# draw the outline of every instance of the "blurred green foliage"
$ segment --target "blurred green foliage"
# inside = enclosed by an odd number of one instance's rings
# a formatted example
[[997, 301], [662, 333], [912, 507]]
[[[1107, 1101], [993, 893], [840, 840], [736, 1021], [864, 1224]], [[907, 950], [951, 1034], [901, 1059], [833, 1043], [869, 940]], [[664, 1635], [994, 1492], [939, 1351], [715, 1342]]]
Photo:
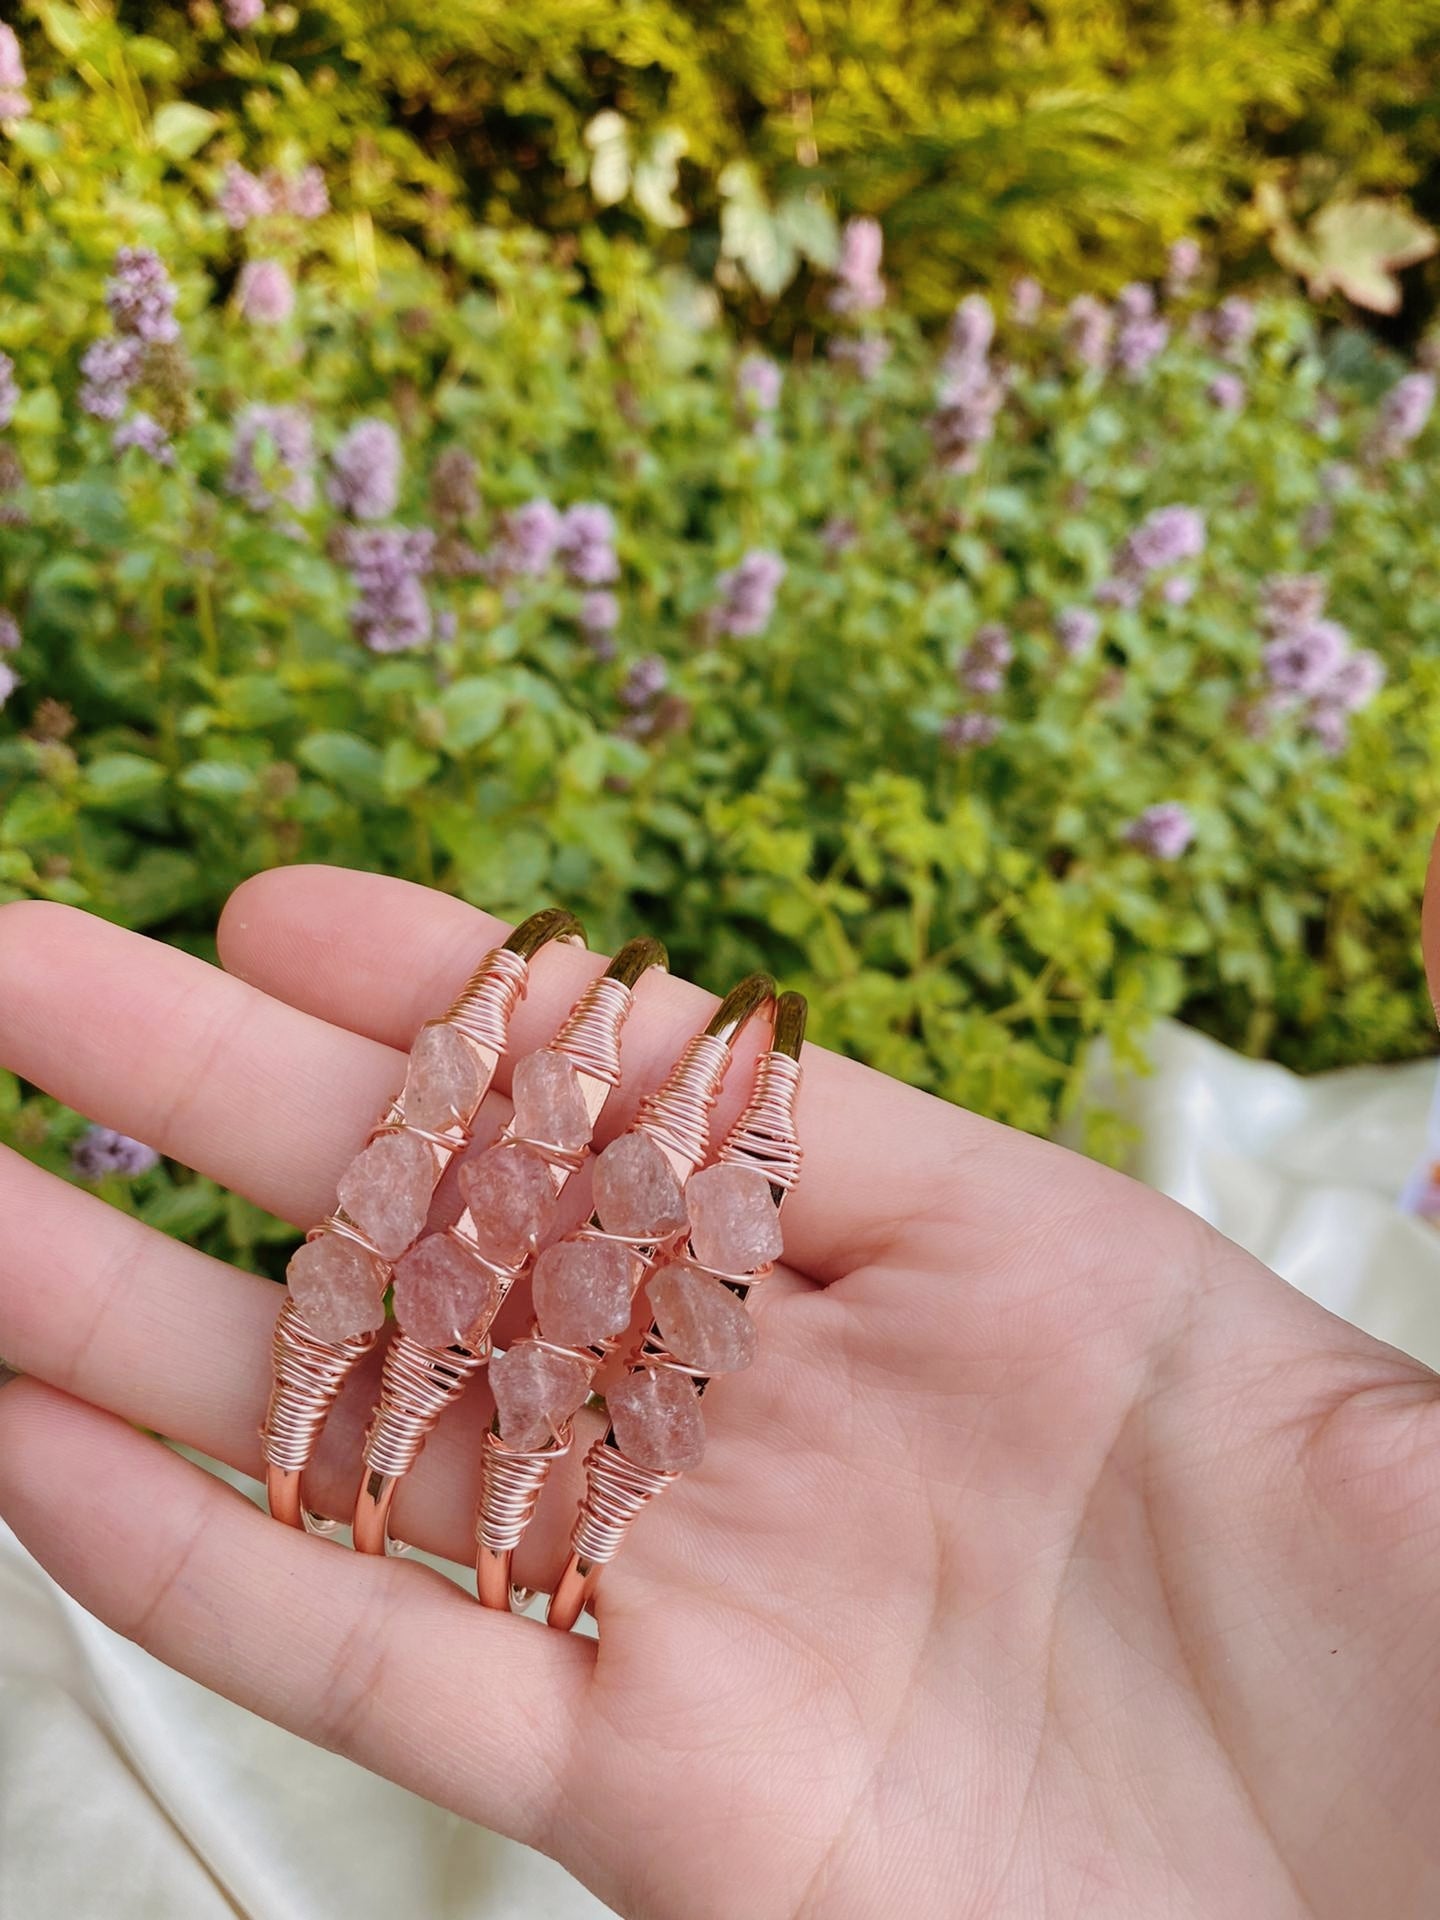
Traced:
[[[1282, 195], [1303, 214], [1359, 194], [1400, 194], [1440, 221], [1440, 0], [1292, 0], [1260, 7], [1237, 0], [1054, 0], [915, 4], [917, 0], [715, 0], [699, 7], [674, 0], [532, 0], [327, 0], [320, 5], [271, 4], [254, 32], [230, 33], [217, 0], [172, 5], [134, 2], [119, 9], [142, 78], [226, 118], [247, 145], [290, 139], [327, 156], [349, 181], [341, 200], [413, 239], [474, 219], [571, 234], [602, 210], [605, 230], [642, 239], [708, 278], [737, 216], [751, 228], [755, 274], [728, 258], [721, 282], [752, 323], [778, 295], [774, 266], [802, 230], [861, 211], [884, 219], [896, 278], [912, 311], [936, 318], [968, 287], [1032, 270], [1059, 291], [1115, 286], [1148, 270], [1170, 239], [1200, 226], [1215, 233], [1219, 255], [1248, 271], [1262, 261], [1269, 218], [1253, 204], [1257, 187]], [[27, 50], [42, 89], [67, 94], [77, 68], [102, 85], [112, 71], [104, 1], [29, 0]], [[803, 318], [804, 275], [780, 317], [789, 326]], [[794, 252], [794, 267], [826, 251], [823, 233]]]
[[[821, 358], [788, 366], [778, 413], [757, 426], [737, 393], [737, 346], [707, 283], [603, 221], [557, 238], [513, 222], [516, 201], [556, 222], [587, 210], [577, 173], [597, 103], [619, 101], [640, 135], [678, 120], [707, 179], [744, 147], [774, 207], [788, 189], [800, 96], [841, 205], [888, 178], [901, 280], [908, 249], [923, 310], [959, 273], [1017, 259], [1053, 263], [1062, 281], [1103, 238], [1108, 270], [1227, 191], [1217, 128], [1244, 129], [1262, 85], [1282, 120], [1327, 41], [1310, 10], [1162, 9], [1127, 39], [1121, 9], [997, 10], [983, 86], [975, 13], [827, 7], [812, 31], [758, 9], [369, 7], [337, 0], [272, 41], [145, 7], [146, 36], [91, 8], [39, 7], [53, 53], [31, 59], [36, 113], [0, 137], [0, 350], [13, 357], [21, 396], [4, 455], [20, 465], [0, 513], [0, 597], [25, 634], [0, 732], [0, 896], [65, 900], [204, 952], [230, 886], [271, 863], [321, 859], [403, 873], [514, 915], [552, 898], [581, 912], [597, 945], [653, 930], [681, 969], [717, 988], [761, 963], [813, 996], [817, 1037], [953, 1099], [1042, 1132], [1068, 1113], [1096, 1037], [1134, 1064], [1147, 1020], [1168, 1011], [1305, 1069], [1417, 1053], [1432, 1044], [1415, 942], [1420, 878], [1440, 798], [1440, 562], [1432, 434], [1383, 464], [1369, 452], [1376, 404], [1397, 370], [1356, 334], [1323, 337], [1303, 302], [1272, 298], [1236, 370], [1248, 399], [1232, 412], [1206, 396], [1222, 361], [1177, 311], [1173, 341], [1142, 380], [1071, 369], [1049, 317], [1001, 334], [1010, 387], [995, 439], [972, 474], [942, 473], [930, 438], [936, 359], [912, 318], [888, 312], [889, 364], [871, 380]], [[505, 511], [533, 498], [608, 503], [619, 527], [619, 658], [604, 660], [580, 630], [581, 593], [556, 567], [532, 582], [436, 572], [424, 587], [446, 635], [426, 650], [378, 659], [358, 645], [332, 508], [257, 512], [229, 486], [237, 418], [254, 402], [303, 407], [323, 455], [361, 415], [392, 421], [405, 447], [404, 525], [426, 525], [436, 456], [459, 445], [479, 462], [479, 496], [459, 535], [484, 550]], [[1332, 613], [1386, 660], [1390, 680], [1336, 758], [1284, 717], [1258, 739], [1243, 724], [1260, 681], [1262, 580], [1306, 568], [1328, 575]], [[179, 281], [183, 363], [170, 369], [174, 466], [125, 452], [76, 404], [81, 353], [108, 329], [102, 289], [121, 243], [156, 247]], [[1088, 602], [1140, 518], [1175, 501], [1203, 509], [1210, 532], [1193, 599], [1108, 612], [1096, 650], [1067, 660], [1052, 634], [1057, 611]], [[233, 233], [213, 207], [224, 161], [325, 168], [334, 211]], [[956, 754], [942, 732], [961, 704], [955, 664], [985, 620], [1015, 637], [994, 744]], [[142, 1191], [159, 1220], [253, 1260], [271, 1226], [162, 1168]], [[787, 562], [775, 615], [756, 638], [717, 638], [709, 619], [722, 572], [759, 547]], [[887, 100], [894, 156], [922, 123], [1017, 169], [1008, 197], [985, 171], [891, 167], [876, 130]], [[257, 327], [233, 297], [238, 268], [250, 252], [279, 260], [299, 290], [292, 318]], [[1198, 831], [1182, 859], [1156, 863], [1125, 840], [1129, 823], [1158, 801], [1185, 804]], [[59, 1164], [73, 1124], [6, 1095], [4, 1134]], [[1085, 233], [1040, 188], [1114, 164], [1113, 206], [1087, 188]], [[1200, 53], [1170, 86], [1195, 23], [1232, 82], [1216, 81], [1204, 147]], [[1053, 50], [1048, 111], [1021, 111], [1022, 52]], [[662, 658], [670, 690], [637, 712], [622, 697], [633, 664]]]

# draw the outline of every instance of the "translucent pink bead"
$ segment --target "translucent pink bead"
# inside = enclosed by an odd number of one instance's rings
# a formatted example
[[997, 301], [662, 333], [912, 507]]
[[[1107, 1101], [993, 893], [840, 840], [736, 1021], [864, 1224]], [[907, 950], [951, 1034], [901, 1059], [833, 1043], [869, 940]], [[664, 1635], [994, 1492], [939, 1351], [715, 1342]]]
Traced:
[[515, 1134], [524, 1139], [533, 1140], [572, 1153], [588, 1144], [593, 1128], [575, 1066], [561, 1054], [543, 1049], [517, 1061], [512, 1078]]
[[350, 1239], [328, 1231], [298, 1248], [289, 1263], [286, 1276], [290, 1293], [307, 1326], [322, 1340], [337, 1342], [380, 1327], [384, 1321], [385, 1270], [379, 1261]]
[[648, 1282], [648, 1298], [658, 1330], [668, 1352], [685, 1364], [712, 1374], [740, 1371], [750, 1366], [756, 1352], [756, 1329], [747, 1308], [724, 1283], [684, 1262], [663, 1266]]
[[462, 1199], [471, 1213], [476, 1241], [484, 1255], [502, 1265], [512, 1265], [539, 1244], [554, 1227], [558, 1206], [554, 1180], [545, 1162], [522, 1145], [500, 1144], [461, 1165], [458, 1178]]
[[442, 1232], [423, 1236], [394, 1266], [394, 1305], [397, 1322], [410, 1337], [426, 1347], [438, 1348], [467, 1343], [476, 1329], [486, 1330], [499, 1302], [499, 1284], [493, 1272], [450, 1234]]
[[543, 1337], [562, 1345], [584, 1347], [599, 1344], [623, 1332], [629, 1323], [637, 1259], [623, 1244], [580, 1235], [555, 1243], [540, 1255], [533, 1272], [533, 1295], [536, 1314]]
[[670, 1368], [659, 1368], [654, 1371], [630, 1373], [607, 1394], [609, 1414], [621, 1452], [638, 1466], [669, 1472], [686, 1471], [698, 1465], [704, 1454], [705, 1434], [700, 1402], [690, 1379]]
[[454, 1027], [443, 1023], [423, 1027], [412, 1046], [403, 1098], [404, 1113], [408, 1123], [435, 1132], [470, 1123], [482, 1094], [481, 1066], [472, 1047]]
[[780, 1255], [783, 1243], [778, 1216], [766, 1177], [756, 1169], [722, 1163], [703, 1169], [692, 1177], [686, 1189], [691, 1247], [699, 1263], [721, 1272], [744, 1274], [757, 1270]]
[[437, 1175], [436, 1157], [426, 1142], [405, 1131], [382, 1134], [358, 1155], [339, 1181], [338, 1196], [342, 1209], [387, 1259], [393, 1259], [407, 1248], [423, 1229]]
[[551, 1438], [552, 1430], [560, 1431], [589, 1394], [589, 1370], [578, 1360], [554, 1353], [532, 1341], [521, 1340], [491, 1362], [489, 1376], [498, 1414], [501, 1436], [507, 1446], [524, 1451], [540, 1448]]
[[617, 1138], [597, 1156], [594, 1167], [594, 1205], [604, 1231], [640, 1240], [660, 1240], [679, 1230], [686, 1222], [686, 1200], [679, 1179], [663, 1151], [648, 1134], [633, 1131]]

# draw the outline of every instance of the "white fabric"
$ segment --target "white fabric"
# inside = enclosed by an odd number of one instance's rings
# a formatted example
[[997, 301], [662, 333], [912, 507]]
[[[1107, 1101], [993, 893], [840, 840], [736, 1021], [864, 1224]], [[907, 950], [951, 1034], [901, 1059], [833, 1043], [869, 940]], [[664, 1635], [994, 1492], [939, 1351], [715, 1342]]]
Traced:
[[[558, 1869], [268, 1725], [167, 1670], [96, 1622], [55, 1588], [0, 1526], [0, 1917], [11, 1920], [331, 1920], [376, 1920], [400, 1911], [424, 1920], [579, 1920], [605, 1911]], [[1276, 1067], [1240, 1059], [1187, 1030], [1167, 1026], [1154, 1037], [1154, 1077], [1127, 1085], [1114, 1097], [1142, 1130], [1133, 1170], [1210, 1219], [1333, 1310], [1440, 1367], [1440, 1231], [1395, 1209], [1395, 1200], [1422, 1145], [1434, 1074], [1428, 1063], [1300, 1080]]]

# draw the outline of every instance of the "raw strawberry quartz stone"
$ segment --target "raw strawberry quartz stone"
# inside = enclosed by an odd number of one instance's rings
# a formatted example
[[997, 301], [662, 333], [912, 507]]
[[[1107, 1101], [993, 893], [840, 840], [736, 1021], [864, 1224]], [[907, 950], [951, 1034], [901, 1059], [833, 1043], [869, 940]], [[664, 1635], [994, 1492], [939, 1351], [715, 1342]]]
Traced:
[[442, 1022], [423, 1027], [412, 1046], [402, 1102], [406, 1123], [433, 1132], [444, 1132], [456, 1126], [469, 1127], [484, 1090], [480, 1061], [471, 1045], [455, 1027]]
[[310, 1330], [321, 1340], [337, 1342], [383, 1326], [386, 1270], [380, 1261], [347, 1237], [327, 1230], [300, 1247], [290, 1260], [286, 1274], [290, 1294]]
[[700, 1464], [705, 1450], [705, 1430], [699, 1398], [691, 1379], [667, 1366], [655, 1370], [631, 1372], [607, 1394], [608, 1412], [621, 1453], [637, 1466], [664, 1472], [685, 1472]]
[[765, 1175], [755, 1168], [719, 1163], [694, 1174], [686, 1190], [692, 1252], [702, 1265], [724, 1273], [745, 1275], [769, 1264], [781, 1253], [783, 1244], [777, 1210]]
[[506, 1445], [522, 1452], [542, 1448], [559, 1431], [584, 1402], [589, 1392], [590, 1370], [580, 1360], [554, 1352], [529, 1340], [522, 1340], [491, 1362], [488, 1373], [496, 1405], [501, 1437]]
[[608, 1233], [642, 1242], [654, 1242], [668, 1238], [686, 1225], [686, 1191], [665, 1153], [648, 1134], [633, 1130], [612, 1141], [595, 1159], [593, 1179], [594, 1208], [601, 1226]]
[[654, 1320], [666, 1350], [684, 1365], [702, 1370], [707, 1375], [743, 1370], [752, 1363], [757, 1345], [754, 1324], [744, 1305], [724, 1283], [683, 1261], [662, 1266], [648, 1282], [647, 1293]]
[[468, 1344], [470, 1335], [485, 1332], [500, 1302], [499, 1278], [449, 1232], [437, 1232], [422, 1237], [394, 1266], [394, 1306], [397, 1321], [406, 1335], [429, 1349]]
[[523, 1144], [501, 1142], [459, 1168], [458, 1181], [461, 1197], [470, 1214], [475, 1240], [483, 1256], [504, 1267], [513, 1266], [543, 1241], [554, 1226], [559, 1207], [555, 1180], [546, 1161]]
[[593, 1128], [575, 1065], [561, 1054], [547, 1049], [530, 1054], [517, 1062], [512, 1076], [513, 1130], [518, 1139], [533, 1141], [570, 1153], [577, 1152], [589, 1144]]
[[416, 1135], [403, 1130], [382, 1133], [353, 1160], [338, 1184], [339, 1205], [385, 1259], [394, 1260], [411, 1245], [424, 1227], [439, 1169], [434, 1149]]
[[550, 1246], [539, 1257], [533, 1271], [533, 1300], [542, 1337], [559, 1345], [583, 1348], [600, 1345], [623, 1333], [629, 1322], [638, 1260], [628, 1247], [615, 1242], [580, 1233]]

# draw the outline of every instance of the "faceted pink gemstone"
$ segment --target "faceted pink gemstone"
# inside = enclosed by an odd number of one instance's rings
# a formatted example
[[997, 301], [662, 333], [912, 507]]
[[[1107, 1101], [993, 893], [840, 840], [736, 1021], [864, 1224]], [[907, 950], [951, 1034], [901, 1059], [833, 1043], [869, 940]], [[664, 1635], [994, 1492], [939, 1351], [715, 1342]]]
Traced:
[[594, 1169], [594, 1206], [604, 1231], [642, 1241], [659, 1241], [684, 1226], [686, 1219], [686, 1197], [674, 1169], [657, 1143], [644, 1132], [627, 1132], [610, 1143], [596, 1158]]
[[397, 1263], [394, 1269], [394, 1303], [396, 1318], [403, 1330], [421, 1345], [434, 1348], [467, 1343], [469, 1335], [487, 1327], [499, 1303], [500, 1286], [494, 1274], [449, 1233], [439, 1232], [423, 1236]]
[[630, 1373], [607, 1394], [608, 1410], [620, 1450], [633, 1464], [659, 1471], [678, 1472], [697, 1467], [704, 1455], [705, 1431], [699, 1398], [690, 1379], [668, 1367]]
[[533, 1272], [534, 1307], [544, 1337], [561, 1345], [584, 1347], [599, 1344], [623, 1332], [629, 1321], [638, 1260], [624, 1245], [582, 1234], [556, 1243], [541, 1253]]
[[648, 1281], [647, 1294], [658, 1330], [668, 1351], [678, 1360], [712, 1375], [742, 1370], [752, 1363], [756, 1347], [755, 1325], [742, 1302], [722, 1282], [684, 1262], [664, 1266]]
[[778, 1216], [765, 1175], [756, 1169], [721, 1163], [704, 1169], [693, 1176], [686, 1189], [692, 1251], [700, 1264], [725, 1273], [744, 1274], [753, 1272], [778, 1256], [783, 1244]]
[[408, 1123], [433, 1132], [442, 1132], [457, 1125], [468, 1126], [483, 1094], [481, 1065], [473, 1049], [455, 1027], [442, 1023], [423, 1027], [412, 1046], [403, 1097], [403, 1112]]
[[502, 1440], [513, 1449], [528, 1451], [542, 1447], [551, 1437], [552, 1429], [559, 1432], [588, 1396], [590, 1372], [579, 1360], [556, 1354], [530, 1340], [521, 1340], [490, 1363], [489, 1377], [496, 1404]]
[[423, 1228], [437, 1177], [436, 1159], [431, 1147], [415, 1135], [404, 1130], [382, 1134], [358, 1155], [342, 1176], [338, 1188], [339, 1203], [349, 1217], [387, 1259], [394, 1259], [410, 1245]]
[[589, 1143], [593, 1129], [574, 1064], [560, 1054], [549, 1050], [540, 1050], [517, 1061], [513, 1074], [514, 1130], [517, 1136], [573, 1153]]
[[476, 1240], [485, 1256], [505, 1266], [514, 1264], [538, 1245], [553, 1228], [558, 1208], [555, 1184], [546, 1162], [522, 1145], [500, 1144], [461, 1165], [458, 1178], [461, 1196], [471, 1215]]
[[288, 1288], [307, 1326], [322, 1340], [337, 1342], [383, 1326], [386, 1276], [382, 1264], [360, 1246], [342, 1235], [327, 1231], [301, 1246], [290, 1260], [287, 1271]]

